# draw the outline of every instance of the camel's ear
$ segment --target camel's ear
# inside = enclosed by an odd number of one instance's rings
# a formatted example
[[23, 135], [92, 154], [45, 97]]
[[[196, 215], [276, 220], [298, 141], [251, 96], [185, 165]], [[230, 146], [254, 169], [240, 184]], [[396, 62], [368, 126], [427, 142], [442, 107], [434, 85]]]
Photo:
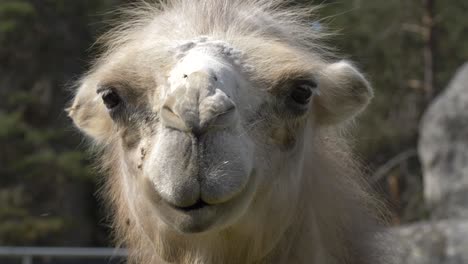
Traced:
[[97, 94], [95, 85], [85, 80], [78, 89], [71, 106], [66, 109], [70, 118], [72, 119], [74, 123], [79, 129], [92, 138], [98, 143], [103, 142], [109, 139], [111, 135], [111, 131], [113, 127], [113, 122], [105, 106], [102, 101], [101, 97]]
[[360, 72], [356, 68], [346, 61], [341, 61], [326, 66], [318, 77], [319, 94], [314, 97], [313, 108], [316, 120], [321, 125], [333, 125], [348, 120], [352, 118], [365, 109], [373, 95], [372, 89], [368, 82]]

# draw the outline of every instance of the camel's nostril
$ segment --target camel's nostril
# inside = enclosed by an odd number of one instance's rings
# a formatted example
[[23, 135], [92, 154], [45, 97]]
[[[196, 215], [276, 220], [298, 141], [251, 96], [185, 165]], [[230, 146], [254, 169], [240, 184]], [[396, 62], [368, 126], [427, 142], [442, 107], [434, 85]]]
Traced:
[[227, 106], [226, 110], [225, 110], [219, 114], [218, 113], [218, 117], [220, 115], [222, 115], [233, 112], [236, 108], [234, 104], [231, 104]]
[[175, 114], [173, 110], [169, 107], [166, 105], [164, 105], [162, 109], [164, 111], [168, 111], [169, 113], [177, 116], [177, 114]]
[[168, 127], [182, 131], [186, 131], [188, 130], [186, 122], [170, 107], [166, 106], [165, 104], [162, 108], [160, 113], [161, 119], [167, 127]]

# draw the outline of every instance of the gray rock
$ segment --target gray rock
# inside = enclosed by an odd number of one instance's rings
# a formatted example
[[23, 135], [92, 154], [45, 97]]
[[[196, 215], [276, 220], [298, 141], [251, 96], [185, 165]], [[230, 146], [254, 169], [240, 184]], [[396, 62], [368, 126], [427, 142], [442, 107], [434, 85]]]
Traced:
[[455, 217], [463, 217], [468, 218], [468, 63], [466, 63], [457, 73], [444, 92], [439, 95], [430, 106], [424, 115], [421, 124], [418, 151], [423, 166], [424, 182], [424, 191], [426, 200], [433, 219], [445, 219]]
[[435, 223], [420, 223], [392, 229], [390, 232], [393, 235], [394, 245], [398, 245], [399, 249], [395, 255], [395, 263], [402, 264], [464, 264], [468, 263], [468, 222], [464, 221], [450, 220], [446, 220]]

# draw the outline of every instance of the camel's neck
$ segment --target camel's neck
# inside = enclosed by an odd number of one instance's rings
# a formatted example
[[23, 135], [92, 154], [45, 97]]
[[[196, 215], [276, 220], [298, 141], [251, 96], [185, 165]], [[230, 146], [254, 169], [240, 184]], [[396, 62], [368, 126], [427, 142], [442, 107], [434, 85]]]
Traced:
[[[236, 230], [231, 230], [213, 238], [199, 237], [188, 237], [184, 235], [178, 236], [173, 234], [166, 237], [159, 236], [151, 238], [155, 241], [160, 241], [157, 246], [165, 249], [159, 253], [166, 252], [170, 255], [180, 252], [167, 259], [173, 258], [177, 259], [176, 263], [186, 264], [197, 263], [203, 264], [226, 263], [266, 264], [303, 263], [313, 263], [330, 264], [334, 262], [327, 259], [317, 222], [314, 218], [314, 213], [309, 211], [312, 206], [306, 198], [300, 203], [295, 205], [288, 215], [287, 219], [271, 212], [261, 218], [257, 219], [258, 224], [253, 224], [254, 228], [250, 227], [246, 228], [245, 223]], [[166, 263], [159, 254], [148, 244], [144, 245], [134, 240], [138, 245], [134, 248], [138, 253], [145, 252], [143, 259], [150, 260], [143, 263], [159, 264]], [[143, 230], [134, 230], [133, 237]], [[187, 245], [187, 240], [191, 241], [191, 245]]]
[[287, 229], [274, 248], [263, 260], [258, 262], [260, 264], [272, 264], [295, 263], [301, 264], [320, 263], [330, 263], [322, 261], [326, 258], [326, 251], [321, 240], [321, 235], [315, 220], [313, 216], [313, 212], [305, 211], [309, 208], [303, 206], [299, 206], [294, 214], [294, 220]]

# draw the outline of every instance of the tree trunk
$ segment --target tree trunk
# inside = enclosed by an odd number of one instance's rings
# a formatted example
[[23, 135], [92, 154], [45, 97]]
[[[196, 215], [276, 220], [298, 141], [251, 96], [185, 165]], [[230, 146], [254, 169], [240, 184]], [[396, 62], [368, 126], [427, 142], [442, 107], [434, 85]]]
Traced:
[[424, 85], [425, 97], [427, 103], [434, 97], [434, 62], [435, 42], [434, 33], [435, 29], [434, 22], [434, 4], [435, 0], [423, 0], [424, 9], [424, 13], [422, 18], [423, 34], [423, 44], [424, 74]]

